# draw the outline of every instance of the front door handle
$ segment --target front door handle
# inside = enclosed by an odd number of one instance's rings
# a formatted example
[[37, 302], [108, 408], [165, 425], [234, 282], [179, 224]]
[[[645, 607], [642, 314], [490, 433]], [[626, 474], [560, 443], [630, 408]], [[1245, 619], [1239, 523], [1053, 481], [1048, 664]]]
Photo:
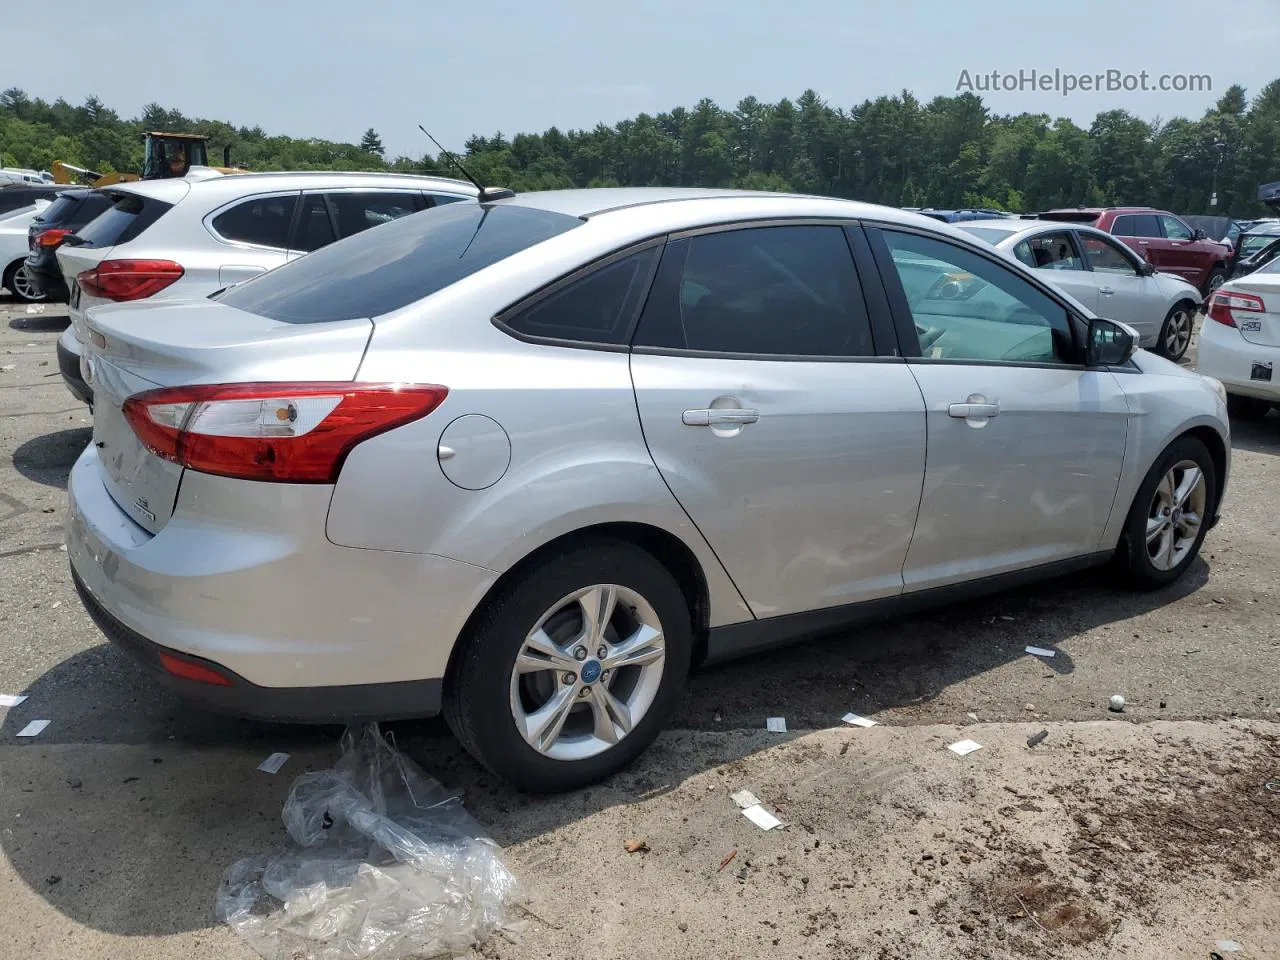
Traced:
[[1112, 296], [1115, 292], [1113, 288], [1107, 287], [1103, 287], [1099, 289], [1099, 293], [1104, 296]]
[[759, 419], [759, 412], [753, 409], [737, 408], [710, 408], [687, 410], [683, 412], [682, 420], [685, 425], [696, 426], [729, 425], [740, 425], [756, 423]]
[[999, 404], [988, 402], [982, 396], [974, 395], [967, 402], [949, 404], [948, 411], [950, 417], [960, 419], [983, 420], [998, 416], [1000, 409]]

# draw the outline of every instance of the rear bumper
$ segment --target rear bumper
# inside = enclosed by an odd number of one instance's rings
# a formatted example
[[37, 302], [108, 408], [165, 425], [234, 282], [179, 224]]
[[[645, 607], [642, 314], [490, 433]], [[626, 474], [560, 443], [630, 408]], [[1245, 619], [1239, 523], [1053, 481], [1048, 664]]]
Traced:
[[25, 262], [28, 275], [34, 288], [42, 293], [48, 300], [58, 302], [67, 302], [69, 298], [69, 289], [54, 257], [50, 255], [51, 264], [43, 258], [29, 256]]
[[[454, 645], [473, 609], [498, 577], [493, 571], [441, 557], [339, 547], [326, 540], [322, 531], [332, 489], [317, 485], [268, 485], [186, 472], [173, 515], [155, 536], [138, 526], [110, 495], [98, 449], [90, 444], [74, 465], [69, 481], [67, 544], [71, 568], [86, 608], [110, 640], [128, 651], [180, 693], [215, 709], [277, 720], [335, 722], [429, 716], [439, 711], [442, 683]], [[172, 676], [159, 665], [164, 652], [210, 666], [233, 682], [226, 687]]]
[[[142, 636], [110, 613], [91, 593], [73, 567], [72, 579], [85, 609], [108, 640], [124, 651], [161, 683], [185, 699], [218, 712], [278, 722], [317, 724], [403, 719], [437, 715], [441, 710], [443, 681], [438, 679], [340, 686], [277, 688], [260, 686], [211, 661], [162, 646]], [[232, 682], [227, 686], [198, 682], [170, 674], [160, 665], [162, 652], [209, 667]]]
[[[1220, 380], [1231, 394], [1280, 402], [1280, 347], [1254, 344], [1246, 340], [1237, 329], [1207, 320], [1203, 324], [1198, 342], [1197, 373]], [[1264, 366], [1271, 364], [1271, 380], [1255, 377], [1255, 364]], [[1263, 376], [1262, 370], [1257, 370], [1258, 375]]]
[[72, 395], [82, 402], [91, 405], [93, 401], [93, 391], [81, 376], [80, 361], [80, 354], [69, 347], [66, 341], [74, 342], [74, 328], [69, 327], [59, 339], [56, 349], [59, 371], [65, 384]]

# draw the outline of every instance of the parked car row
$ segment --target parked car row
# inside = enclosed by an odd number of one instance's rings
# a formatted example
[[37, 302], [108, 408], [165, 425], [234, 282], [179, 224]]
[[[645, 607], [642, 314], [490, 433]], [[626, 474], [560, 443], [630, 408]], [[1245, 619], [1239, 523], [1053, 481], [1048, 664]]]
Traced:
[[479, 203], [463, 184], [382, 178], [374, 185], [329, 175], [244, 176], [230, 182], [121, 186], [111, 211], [57, 250], [72, 291], [79, 364], [94, 392], [93, 437], [69, 475], [68, 557], [82, 602], [107, 636], [186, 697], [223, 709], [284, 720], [340, 722], [444, 713], [462, 743], [489, 768], [526, 790], [563, 790], [600, 780], [639, 755], [672, 715], [691, 666], [753, 652], [813, 633], [1114, 559], [1138, 587], [1167, 585], [1185, 573], [1220, 513], [1231, 459], [1223, 385], [1141, 350], [1131, 327], [1094, 316], [1104, 289], [1074, 276], [1076, 296], [1053, 279], [1088, 272], [1176, 296], [1127, 249], [1089, 226], [1016, 222], [993, 242], [926, 216], [842, 200], [718, 190], [616, 189], [545, 192]]

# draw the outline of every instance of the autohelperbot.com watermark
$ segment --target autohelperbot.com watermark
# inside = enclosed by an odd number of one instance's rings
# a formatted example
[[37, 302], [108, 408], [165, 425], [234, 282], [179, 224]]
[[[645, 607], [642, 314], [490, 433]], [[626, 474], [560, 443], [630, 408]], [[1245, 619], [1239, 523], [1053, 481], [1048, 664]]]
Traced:
[[1065, 97], [1077, 93], [1114, 93], [1125, 92], [1186, 93], [1209, 92], [1213, 90], [1213, 79], [1209, 74], [1154, 73], [1144, 70], [1135, 73], [1117, 69], [1088, 73], [1077, 73], [1060, 69], [1042, 70], [1031, 68], [1008, 72], [998, 70], [984, 71], [961, 70], [955, 91], [976, 93], [1027, 92], [1055, 93]]

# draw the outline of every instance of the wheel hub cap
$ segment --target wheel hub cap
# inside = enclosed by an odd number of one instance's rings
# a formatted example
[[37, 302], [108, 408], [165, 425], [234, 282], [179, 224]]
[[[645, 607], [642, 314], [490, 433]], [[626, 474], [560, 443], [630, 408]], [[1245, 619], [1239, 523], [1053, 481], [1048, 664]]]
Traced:
[[599, 662], [595, 660], [591, 660], [584, 663], [581, 673], [581, 678], [582, 682], [588, 684], [595, 683], [600, 677], [602, 672], [602, 668]]

